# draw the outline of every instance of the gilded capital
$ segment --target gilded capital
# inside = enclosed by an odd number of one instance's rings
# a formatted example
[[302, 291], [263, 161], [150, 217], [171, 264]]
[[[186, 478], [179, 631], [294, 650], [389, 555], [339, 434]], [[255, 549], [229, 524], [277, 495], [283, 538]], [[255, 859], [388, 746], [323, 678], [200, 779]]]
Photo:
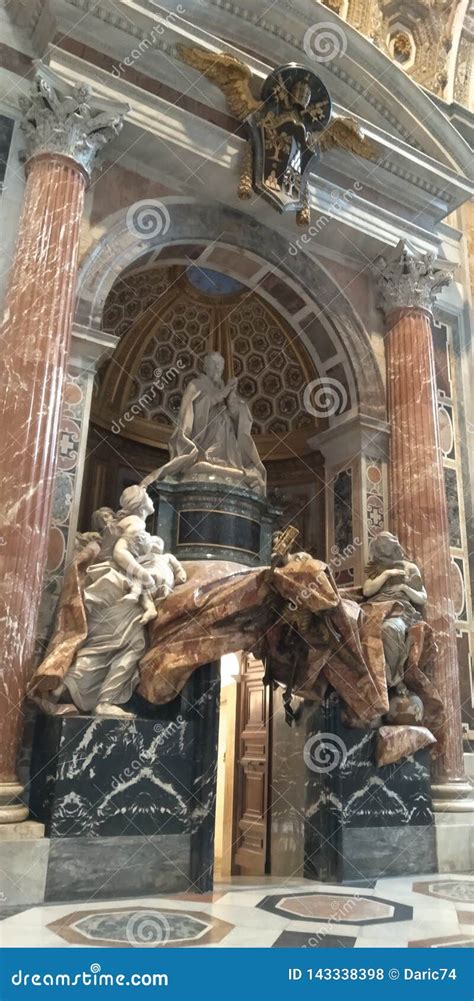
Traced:
[[48, 67], [38, 63], [35, 78], [30, 95], [21, 97], [20, 104], [24, 116], [21, 127], [26, 138], [25, 161], [41, 154], [57, 154], [71, 158], [89, 178], [94, 167], [97, 153], [122, 130], [123, 118], [129, 109], [128, 105], [98, 99], [92, 96], [90, 87], [81, 83], [71, 86]]
[[387, 314], [393, 310], [419, 308], [432, 312], [436, 299], [442, 288], [449, 284], [453, 277], [452, 273], [438, 266], [434, 253], [429, 252], [422, 254], [415, 253], [404, 241], [400, 241], [389, 256], [381, 256], [376, 260], [372, 270], [376, 280], [377, 304]]

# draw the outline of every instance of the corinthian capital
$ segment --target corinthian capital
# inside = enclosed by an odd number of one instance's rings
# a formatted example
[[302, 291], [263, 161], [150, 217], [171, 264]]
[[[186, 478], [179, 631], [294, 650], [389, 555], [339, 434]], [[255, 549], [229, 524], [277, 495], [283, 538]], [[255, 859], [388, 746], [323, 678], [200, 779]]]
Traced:
[[120, 132], [123, 125], [123, 117], [129, 109], [128, 105], [100, 100], [91, 96], [91, 88], [83, 83], [72, 86], [65, 82], [48, 67], [38, 64], [31, 95], [19, 98], [24, 117], [21, 127], [26, 137], [26, 160], [44, 153], [59, 154], [71, 158], [80, 166], [87, 176], [91, 175], [97, 153]]
[[378, 306], [387, 314], [393, 310], [402, 308], [422, 308], [431, 312], [437, 296], [443, 287], [451, 282], [453, 275], [437, 265], [434, 253], [417, 254], [409, 248], [404, 241], [400, 241], [389, 256], [381, 256], [376, 260], [373, 272], [376, 279]]

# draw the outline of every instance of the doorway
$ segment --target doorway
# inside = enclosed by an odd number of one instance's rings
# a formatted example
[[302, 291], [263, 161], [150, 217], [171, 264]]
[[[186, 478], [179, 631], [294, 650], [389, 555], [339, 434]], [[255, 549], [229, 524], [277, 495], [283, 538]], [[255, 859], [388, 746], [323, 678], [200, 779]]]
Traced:
[[221, 658], [221, 690], [216, 801], [214, 874], [216, 880], [223, 880], [232, 875], [261, 876], [270, 871], [270, 818], [269, 801], [270, 777], [270, 688], [263, 684], [264, 664], [249, 654], [231, 654]]

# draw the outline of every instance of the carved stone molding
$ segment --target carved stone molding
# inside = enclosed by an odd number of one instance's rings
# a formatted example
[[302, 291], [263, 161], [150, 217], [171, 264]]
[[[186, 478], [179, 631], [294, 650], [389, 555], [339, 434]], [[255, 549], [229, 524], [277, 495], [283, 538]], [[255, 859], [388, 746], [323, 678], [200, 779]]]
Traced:
[[376, 282], [378, 306], [387, 314], [397, 309], [422, 308], [432, 313], [436, 298], [442, 288], [449, 284], [453, 277], [452, 273], [443, 269], [437, 265], [434, 253], [416, 254], [404, 241], [400, 241], [390, 256], [382, 256], [378, 258], [373, 269]]
[[30, 96], [21, 96], [19, 103], [25, 117], [21, 126], [26, 138], [25, 160], [43, 154], [53, 154], [65, 156], [73, 160], [89, 178], [93, 169], [97, 153], [121, 131], [124, 116], [129, 109], [128, 105], [95, 100], [91, 94], [91, 88], [84, 84], [78, 84], [73, 87], [66, 83], [48, 67], [37, 64], [36, 76]]

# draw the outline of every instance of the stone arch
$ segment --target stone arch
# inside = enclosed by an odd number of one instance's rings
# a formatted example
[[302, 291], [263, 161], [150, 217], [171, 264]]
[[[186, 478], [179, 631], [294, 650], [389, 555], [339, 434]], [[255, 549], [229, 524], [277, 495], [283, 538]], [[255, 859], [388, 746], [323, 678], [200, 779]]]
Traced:
[[114, 282], [129, 269], [150, 263], [156, 265], [199, 261], [203, 266], [224, 272], [260, 294], [288, 321], [313, 358], [322, 379], [335, 379], [343, 385], [349, 399], [345, 414], [328, 417], [330, 425], [357, 413], [385, 420], [385, 395], [382, 379], [367, 332], [339, 285], [322, 265], [299, 249], [295, 253], [285, 236], [233, 209], [214, 203], [202, 203], [192, 198], [176, 196], [136, 203], [103, 221], [104, 234], [85, 257], [80, 270], [76, 310], [76, 323], [100, 330], [105, 302]]

